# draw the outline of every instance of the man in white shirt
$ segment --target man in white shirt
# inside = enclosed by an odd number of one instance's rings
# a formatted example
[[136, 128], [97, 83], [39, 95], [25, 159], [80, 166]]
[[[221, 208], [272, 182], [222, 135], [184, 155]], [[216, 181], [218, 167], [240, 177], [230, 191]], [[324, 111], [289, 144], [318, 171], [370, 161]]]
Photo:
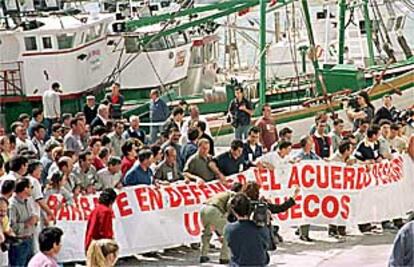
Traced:
[[191, 127], [195, 127], [195, 122], [198, 121], [202, 121], [207, 125], [205, 133], [211, 136], [211, 134], [207, 121], [203, 118], [200, 117], [199, 107], [192, 105], [189, 107], [190, 117], [186, 118], [181, 129], [181, 135], [180, 144], [182, 145], [186, 144], [188, 140], [187, 141], [188, 129]]
[[118, 188], [118, 189], [122, 187], [121, 178], [122, 178], [121, 167], [121, 159], [118, 157], [112, 156], [108, 161], [107, 167], [98, 171], [97, 176], [97, 181], [96, 186], [97, 190], [103, 190], [107, 188]]
[[281, 141], [280, 141], [278, 145], [277, 150], [275, 153], [268, 153], [263, 156], [259, 159], [260, 162], [269, 167], [274, 168], [279, 168], [283, 166], [285, 166], [289, 163], [291, 159], [289, 155], [290, 155], [292, 148], [292, 143], [288, 141], [283, 140]]
[[[42, 187], [40, 183], [41, 174], [42, 174], [43, 167], [40, 161], [34, 161], [29, 164], [28, 170], [28, 174], [27, 178], [28, 178], [32, 186], [32, 194], [28, 201], [35, 215], [41, 218], [41, 210], [45, 211], [48, 216], [54, 221], [54, 214], [47, 205], [42, 192]], [[44, 218], [44, 220], [37, 224], [35, 230], [35, 237], [37, 237], [43, 227], [43, 226], [47, 226], [48, 218]], [[39, 239], [35, 238], [33, 243], [34, 247], [34, 253], [38, 252], [39, 248], [38, 244], [38, 240]]]
[[36, 154], [38, 153], [38, 152], [36, 148], [30, 139], [28, 139], [27, 132], [27, 130], [21, 125], [20, 125], [15, 128], [16, 142], [16, 151], [18, 151], [25, 147], [30, 151], [31, 151]]
[[49, 132], [50, 134], [51, 127], [53, 123], [57, 122], [60, 117], [61, 113], [61, 107], [59, 93], [61, 92], [59, 83], [56, 82], [52, 84], [51, 88], [45, 91], [42, 98], [43, 109], [46, 126], [48, 127]]

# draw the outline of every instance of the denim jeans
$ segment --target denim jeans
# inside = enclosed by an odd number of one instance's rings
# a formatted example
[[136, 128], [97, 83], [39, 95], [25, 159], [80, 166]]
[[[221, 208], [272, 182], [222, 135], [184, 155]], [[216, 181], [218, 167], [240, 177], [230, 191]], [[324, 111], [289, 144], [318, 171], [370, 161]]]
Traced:
[[250, 127], [250, 125], [246, 125], [242, 126], [238, 126], [236, 129], [235, 127], [235, 138], [243, 141], [247, 139], [248, 131]]
[[[158, 133], [161, 133], [162, 135], [162, 126], [161, 126], [155, 125], [157, 126], [150, 126], [150, 136], [151, 140], [149, 140], [153, 143], [155, 143], [157, 141], [158, 137]], [[157, 123], [156, 121], [155, 123]]]
[[27, 266], [30, 260], [33, 255], [33, 240], [31, 237], [30, 239], [26, 239], [22, 240], [17, 244], [13, 245], [11, 245], [8, 251], [9, 266], [18, 267], [22, 266]]

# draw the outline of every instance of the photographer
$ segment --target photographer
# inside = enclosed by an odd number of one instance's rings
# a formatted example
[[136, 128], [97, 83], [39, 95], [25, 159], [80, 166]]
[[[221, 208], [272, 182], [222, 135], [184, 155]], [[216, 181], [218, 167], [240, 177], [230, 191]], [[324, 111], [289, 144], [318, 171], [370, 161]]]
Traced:
[[356, 131], [359, 127], [359, 126], [364, 119], [367, 120], [371, 121], [373, 119], [375, 111], [374, 107], [370, 101], [367, 92], [363, 91], [362, 91], [357, 95], [356, 99], [357, 103], [356, 102], [357, 106], [347, 110], [347, 117], [353, 121], [353, 130]]
[[[243, 189], [243, 193], [247, 195], [251, 201], [252, 205], [252, 210], [255, 210], [256, 206], [260, 204], [265, 204], [269, 213], [275, 214], [287, 211], [290, 208], [295, 205], [295, 198], [300, 194], [300, 189], [298, 188], [295, 189], [294, 195], [282, 204], [280, 205], [271, 203], [270, 201], [262, 196], [260, 198], [260, 185], [253, 181], [247, 183]], [[272, 239], [273, 239], [273, 235], [278, 238], [279, 242], [283, 242], [283, 238], [278, 234], [279, 227], [271, 225], [271, 218], [270, 214], [267, 218], [266, 225], [269, 229], [271, 234]], [[271, 244], [273, 247], [269, 250], [276, 250], [276, 240], [272, 240], [271, 239]]]
[[245, 194], [239, 193], [231, 200], [230, 208], [237, 218], [237, 221], [233, 223], [227, 224], [224, 231], [224, 235], [231, 252], [230, 266], [266, 266], [269, 262], [269, 256], [267, 252], [270, 241], [270, 235], [266, 228], [257, 226], [255, 222], [248, 220], [252, 211], [251, 208], [251, 204], [249, 199]]
[[230, 116], [230, 120], [232, 125], [235, 129], [235, 139], [246, 140], [248, 131], [251, 121], [251, 117], [253, 113], [253, 108], [252, 104], [249, 100], [244, 97], [243, 88], [237, 87], [235, 90], [235, 98], [231, 101], [228, 109], [228, 113]]

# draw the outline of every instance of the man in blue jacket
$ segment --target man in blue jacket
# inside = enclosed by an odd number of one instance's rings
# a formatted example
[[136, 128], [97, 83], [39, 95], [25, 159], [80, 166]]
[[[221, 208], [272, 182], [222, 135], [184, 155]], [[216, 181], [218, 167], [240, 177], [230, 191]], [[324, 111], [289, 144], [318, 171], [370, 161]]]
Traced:
[[159, 91], [155, 89], [151, 91], [150, 96], [151, 100], [150, 107], [150, 122], [155, 124], [150, 127], [150, 131], [151, 141], [153, 143], [155, 143], [158, 137], [158, 133], [160, 133], [162, 128], [163, 122], [165, 122], [168, 118], [170, 113], [167, 105], [159, 96]]
[[124, 186], [131, 186], [138, 185], [142, 184], [149, 185], [153, 184], [153, 174], [150, 168], [150, 167], [152, 160], [152, 154], [151, 150], [147, 149], [143, 149], [138, 153], [139, 164], [137, 163], [127, 172], [124, 178], [123, 182]]

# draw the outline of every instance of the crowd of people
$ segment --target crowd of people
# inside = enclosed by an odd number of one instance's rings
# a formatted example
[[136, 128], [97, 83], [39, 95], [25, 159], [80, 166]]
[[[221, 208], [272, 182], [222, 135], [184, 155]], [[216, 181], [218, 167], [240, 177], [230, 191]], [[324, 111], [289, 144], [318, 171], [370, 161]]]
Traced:
[[[0, 215], [2, 220], [0, 238], [8, 253], [10, 266], [39, 266], [37, 262], [56, 262], [54, 258], [60, 249], [62, 230], [52, 226], [55, 220], [55, 213], [46, 204], [49, 197], [58, 194], [63, 198], [61, 205], [77, 205], [78, 196], [100, 193], [99, 205], [89, 218], [85, 244], [88, 261], [102, 262], [87, 266], [109, 266], [106, 261], [113, 262], [119, 247], [113, 242], [112, 215], [110, 207], [116, 199], [115, 189], [144, 184], [160, 187], [177, 182], [194, 182], [201, 183], [217, 180], [229, 187], [226, 177], [254, 167], [273, 169], [279, 165], [308, 160], [322, 159], [353, 164], [357, 162], [368, 164], [391, 158], [394, 152], [407, 153], [414, 159], [414, 108], [409, 109], [401, 119], [401, 113], [392, 105], [392, 96], [383, 97], [383, 106], [377, 112], [364, 91], [357, 96], [357, 107], [347, 109], [348, 118], [353, 122], [353, 129], [344, 130], [345, 121], [338, 118], [331, 118], [325, 113], [317, 114], [313, 125], [308, 134], [300, 138], [298, 144], [293, 143], [294, 129], [287, 127], [278, 130], [272, 115], [271, 106], [267, 104], [262, 107], [262, 116], [252, 124], [253, 105], [244, 95], [242, 87], [235, 90], [235, 98], [229, 105], [229, 121], [234, 128], [235, 138], [226, 152], [216, 155], [215, 142], [211, 134], [208, 121], [200, 116], [200, 111], [196, 105], [188, 105], [183, 101], [171, 109], [161, 98], [158, 90], [151, 90], [149, 133], [140, 128], [140, 116], [122, 117], [123, 97], [118, 83], [113, 84], [110, 92], [98, 104], [94, 96], [88, 96], [82, 112], [61, 114], [59, 95], [60, 85], [56, 82], [44, 95], [42, 109], [34, 108], [31, 115], [23, 113], [9, 128], [10, 133], [0, 133]], [[284, 211], [295, 204], [294, 199], [299, 192], [295, 190], [294, 196], [286, 203], [274, 206], [266, 200], [259, 197], [259, 184], [251, 184], [246, 189], [246, 185], [233, 186], [233, 193], [219, 194], [205, 204], [201, 213], [204, 230], [202, 238], [200, 263], [210, 261], [207, 255], [211, 234], [209, 227], [213, 224], [223, 241], [220, 263], [234, 262], [243, 266], [244, 251], [255, 251], [248, 248], [235, 248], [241, 237], [234, 237], [235, 233], [242, 235], [251, 228], [251, 224], [242, 224], [241, 229], [228, 225], [228, 235], [224, 230], [227, 220], [228, 207], [233, 201], [236, 220], [243, 221], [252, 209], [246, 210], [246, 201], [265, 201], [272, 213]], [[303, 225], [296, 231], [302, 241], [313, 242], [309, 234], [309, 225]], [[347, 235], [344, 226], [330, 225], [328, 234], [336, 237]], [[392, 222], [383, 222], [383, 228], [403, 227], [403, 219], [397, 218]], [[371, 232], [375, 227], [370, 224], [359, 225], [361, 232]], [[97, 224], [104, 228], [94, 233]], [[279, 242], [284, 239], [274, 231]]]

